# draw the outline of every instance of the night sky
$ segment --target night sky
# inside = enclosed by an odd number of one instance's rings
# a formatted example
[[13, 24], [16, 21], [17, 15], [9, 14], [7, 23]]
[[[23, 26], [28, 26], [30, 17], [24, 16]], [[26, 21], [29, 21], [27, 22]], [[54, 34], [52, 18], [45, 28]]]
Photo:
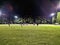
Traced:
[[14, 12], [15, 13], [22, 17], [34, 17], [35, 18], [39, 16], [42, 17], [49, 17], [50, 14], [55, 12], [56, 11], [56, 7], [59, 1], [60, 0], [5, 0], [7, 1], [1, 0], [0, 3], [0, 5], [9, 4], [7, 3], [11, 4], [12, 7]]

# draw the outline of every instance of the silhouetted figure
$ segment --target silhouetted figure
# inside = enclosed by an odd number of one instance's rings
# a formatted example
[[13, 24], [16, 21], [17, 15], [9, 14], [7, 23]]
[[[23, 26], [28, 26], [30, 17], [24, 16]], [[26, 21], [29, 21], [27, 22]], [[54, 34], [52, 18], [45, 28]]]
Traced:
[[21, 25], [22, 28], [23, 23], [20, 23]]
[[10, 23], [8, 23], [8, 24], [10, 28]]
[[35, 25], [35, 23], [32, 24]]
[[38, 27], [38, 22], [37, 25]]
[[10, 28], [10, 20], [8, 23], [8, 24]]

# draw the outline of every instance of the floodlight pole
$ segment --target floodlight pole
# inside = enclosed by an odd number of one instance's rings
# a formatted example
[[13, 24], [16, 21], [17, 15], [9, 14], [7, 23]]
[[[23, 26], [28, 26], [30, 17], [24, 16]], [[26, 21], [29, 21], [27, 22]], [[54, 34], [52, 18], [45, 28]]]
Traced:
[[0, 9], [0, 18], [2, 24], [2, 13]]
[[1, 24], [2, 22], [2, 14], [1, 16]]
[[54, 23], [58, 22], [56, 21], [57, 17], [57, 11], [56, 11]]
[[57, 9], [56, 9], [55, 20], [54, 18], [54, 23], [57, 23], [56, 18], [57, 20], [57, 11], [58, 13]]

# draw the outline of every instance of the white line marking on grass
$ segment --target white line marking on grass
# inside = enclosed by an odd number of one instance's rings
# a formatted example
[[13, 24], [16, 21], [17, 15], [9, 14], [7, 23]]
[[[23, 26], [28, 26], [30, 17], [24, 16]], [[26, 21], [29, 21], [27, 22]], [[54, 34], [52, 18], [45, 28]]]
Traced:
[[[37, 26], [55, 26], [60, 26], [60, 25], [48, 24], [40, 24]], [[35, 25], [31, 24], [25, 24], [23, 25], [22, 23], [22, 26], [36, 26], [38, 25], [36, 23]], [[10, 24], [10, 26], [16, 26], [21, 26], [21, 24]], [[9, 26], [8, 24], [0, 24], [0, 26]]]

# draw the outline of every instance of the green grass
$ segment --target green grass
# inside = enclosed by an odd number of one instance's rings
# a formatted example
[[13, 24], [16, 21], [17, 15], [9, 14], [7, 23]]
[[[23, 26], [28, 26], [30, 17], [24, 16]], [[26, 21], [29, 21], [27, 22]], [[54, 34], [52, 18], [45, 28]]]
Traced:
[[13, 25], [13, 23], [10, 27], [7, 25], [1, 25], [0, 28], [0, 45], [60, 45], [60, 26], [58, 25], [52, 25], [48, 26], [50, 25], [44, 26], [45, 25], [41, 26], [43, 25], [39, 26], [41, 25], [38, 26], [34, 25], [36, 26], [30, 25], [23, 25], [25, 26], [17, 25]]

